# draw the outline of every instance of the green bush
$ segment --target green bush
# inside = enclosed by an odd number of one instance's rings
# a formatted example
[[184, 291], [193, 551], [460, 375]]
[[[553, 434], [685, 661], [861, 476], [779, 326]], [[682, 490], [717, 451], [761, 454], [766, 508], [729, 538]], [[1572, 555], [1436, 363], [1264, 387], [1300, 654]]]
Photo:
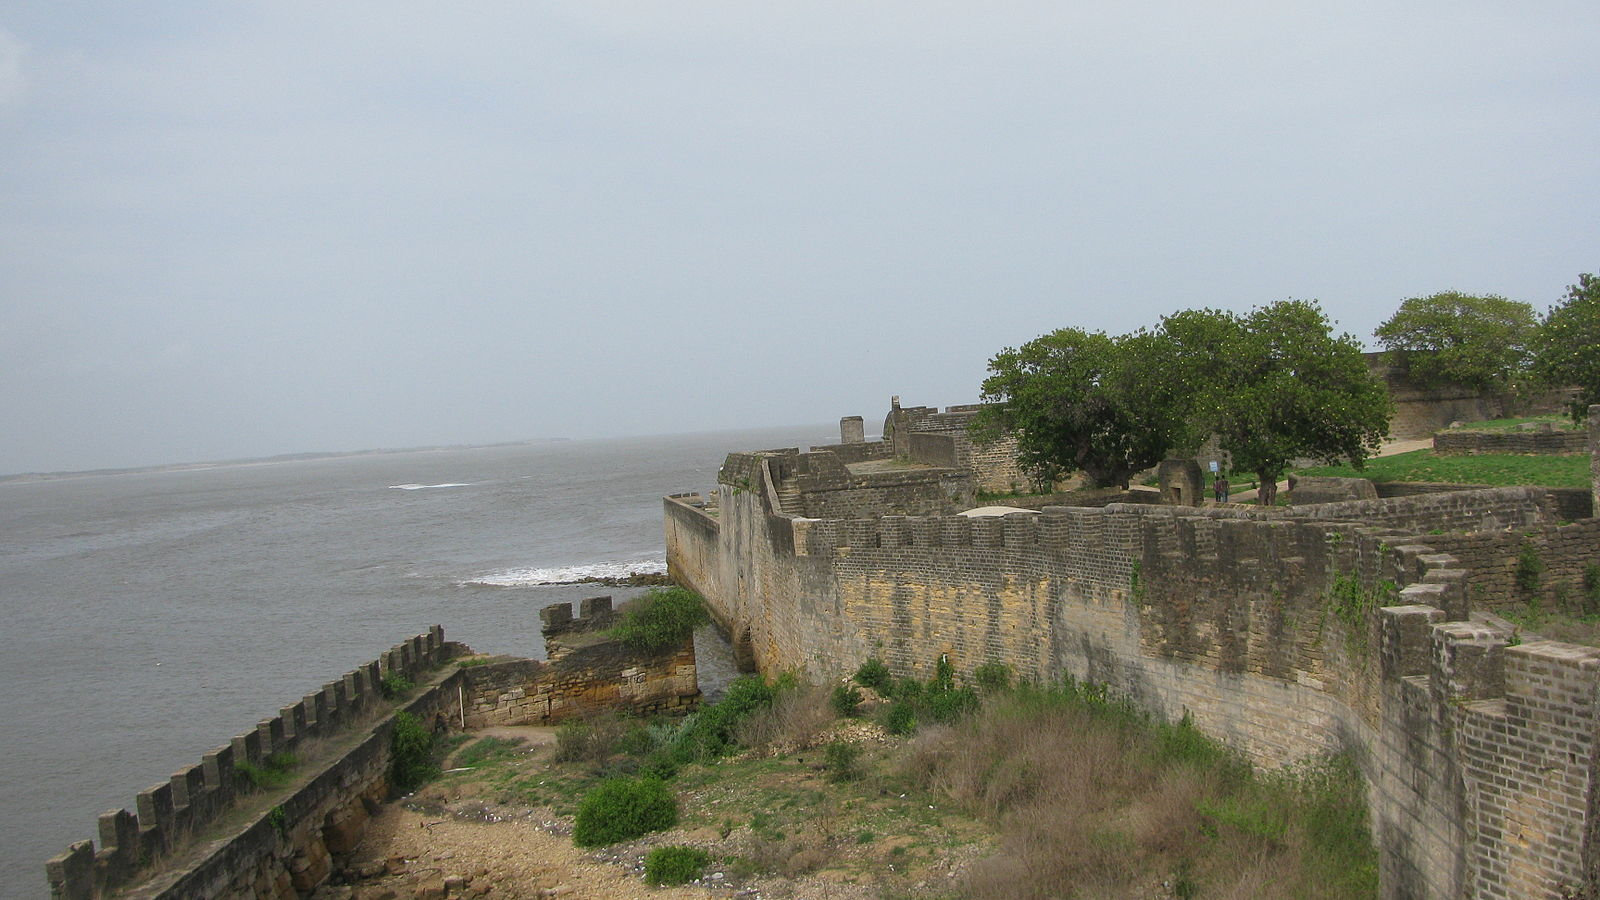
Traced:
[[614, 778], [603, 781], [581, 800], [577, 810], [573, 838], [577, 846], [603, 846], [639, 837], [647, 833], [672, 827], [677, 821], [678, 812], [676, 800], [663, 781], [652, 777], [639, 778]]
[[871, 688], [881, 693], [887, 693], [892, 681], [892, 676], [886, 665], [880, 660], [875, 657], [870, 657], [858, 669], [854, 676], [854, 680], [861, 685]]
[[824, 764], [829, 782], [841, 783], [857, 780], [860, 776], [859, 762], [860, 748], [855, 744], [839, 740], [835, 740], [826, 746], [824, 753]]
[[392, 786], [399, 791], [412, 791], [438, 774], [438, 766], [434, 756], [434, 736], [414, 714], [402, 711], [396, 713], [391, 738], [391, 756], [390, 773]]
[[912, 702], [902, 700], [895, 702], [889, 706], [883, 720], [883, 726], [890, 734], [901, 735], [909, 734], [917, 728], [916, 708]]
[[695, 628], [710, 620], [703, 602], [697, 594], [679, 587], [653, 589], [631, 602], [624, 611], [619, 622], [608, 631], [612, 637], [641, 652], [655, 652], [677, 646], [690, 638]]
[[671, 845], [653, 848], [645, 857], [645, 879], [649, 884], [657, 886], [686, 884], [700, 876], [710, 859], [709, 853], [702, 849], [679, 845]]
[[1012, 673], [1010, 667], [1003, 663], [995, 661], [978, 666], [974, 672], [974, 681], [984, 691], [990, 693], [1008, 691], [1011, 685]]
[[388, 699], [398, 699], [404, 697], [415, 687], [414, 683], [403, 674], [396, 671], [391, 671], [381, 677], [380, 690], [383, 696]]
[[255, 765], [246, 760], [240, 760], [235, 763], [235, 777], [242, 788], [249, 790], [271, 790], [286, 784], [290, 776], [290, 770], [298, 764], [298, 759], [290, 753], [279, 752], [270, 755], [263, 759], [260, 765]]
[[1520, 547], [1515, 574], [1515, 580], [1518, 588], [1525, 592], [1531, 593], [1538, 589], [1545, 566], [1537, 549], [1530, 543], [1524, 541]]
[[970, 688], [964, 687], [935, 690], [931, 690], [923, 695], [921, 705], [929, 719], [942, 723], [950, 723], [977, 708], [978, 702], [977, 694]]
[[838, 685], [833, 690], [830, 696], [830, 705], [836, 714], [842, 717], [851, 718], [856, 717], [863, 697], [859, 690], [850, 685]]

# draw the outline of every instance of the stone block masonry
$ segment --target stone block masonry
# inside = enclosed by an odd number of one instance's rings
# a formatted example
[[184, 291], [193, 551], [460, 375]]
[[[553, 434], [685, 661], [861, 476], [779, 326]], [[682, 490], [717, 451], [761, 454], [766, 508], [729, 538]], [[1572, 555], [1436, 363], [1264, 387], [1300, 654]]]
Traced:
[[1054, 507], [992, 519], [921, 515], [850, 518], [788, 515], [775, 495], [772, 457], [729, 457], [715, 515], [669, 497], [666, 528], [670, 572], [699, 589], [739, 648], [764, 671], [797, 670], [816, 680], [833, 679], [874, 655], [899, 672], [925, 676], [942, 654], [967, 675], [986, 662], [1003, 662], [1025, 678], [1088, 678], [1170, 720], [1188, 714], [1199, 728], [1245, 752], [1258, 766], [1280, 766], [1332, 751], [1350, 752], [1370, 782], [1369, 803], [1385, 898], [1545, 897], [1594, 888], [1600, 860], [1595, 721], [1600, 718], [1600, 651], [1545, 642], [1510, 647], [1510, 636], [1472, 616], [1478, 588], [1491, 593], [1493, 566], [1479, 557], [1473, 544], [1526, 539], [1530, 531], [1577, 548], [1594, 536], [1591, 522], [1558, 523], [1545, 491], [1519, 488], [1330, 503], [1275, 510], [1108, 505], [1098, 509]]
[[1497, 453], [1547, 455], [1567, 455], [1587, 452], [1587, 435], [1580, 431], [1555, 430], [1539, 431], [1463, 431], [1452, 430], [1437, 432], [1433, 437], [1433, 450], [1441, 454], [1472, 454]]
[[652, 653], [640, 653], [606, 637], [604, 631], [615, 622], [610, 596], [584, 599], [575, 619], [568, 604], [557, 604], [540, 610], [549, 661], [515, 660], [463, 669], [466, 728], [478, 728], [491, 725], [552, 724], [614, 710], [644, 716], [686, 714], [698, 706], [700, 696], [693, 640]]
[[[137, 796], [134, 812], [118, 808], [100, 815], [98, 850], [92, 841], [80, 841], [45, 864], [52, 897], [85, 900], [100, 898], [291, 897], [309, 893], [330, 871], [330, 855], [350, 851], [349, 841], [364, 826], [367, 804], [386, 796], [392, 712], [384, 712], [383, 677], [394, 675], [420, 682], [459, 645], [447, 645], [437, 626], [384, 652], [377, 660], [356, 669], [205, 755], [199, 764], [188, 766]], [[241, 775], [246, 766], [260, 766], [279, 752], [306, 756], [306, 771], [294, 771], [294, 786], [268, 809], [261, 794], [251, 793]], [[447, 679], [429, 684], [403, 707], [429, 722], [460, 713], [452, 703], [458, 695]]]

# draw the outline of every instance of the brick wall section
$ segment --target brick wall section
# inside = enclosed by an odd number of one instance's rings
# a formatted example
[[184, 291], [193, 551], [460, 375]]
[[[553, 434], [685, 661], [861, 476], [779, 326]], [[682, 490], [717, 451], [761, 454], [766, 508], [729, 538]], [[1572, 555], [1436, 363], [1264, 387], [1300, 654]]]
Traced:
[[[1583, 488], [1543, 488], [1547, 500], [1553, 513], [1558, 520], [1570, 522], [1592, 517], [1594, 513], [1590, 490]], [[1482, 485], [1421, 482], [1376, 482], [1374, 486], [1380, 498], [1415, 496], [1419, 494], [1490, 490], [1495, 486]]]
[[1588, 431], [1588, 444], [1591, 457], [1591, 487], [1592, 509], [1595, 514], [1600, 514], [1600, 405], [1590, 405], [1587, 413]]
[[971, 439], [968, 427], [982, 405], [949, 406], [943, 413], [932, 407], [893, 407], [885, 420], [884, 435], [896, 456], [911, 457], [910, 435], [917, 433], [948, 435], [954, 444], [958, 465], [972, 467], [977, 473], [979, 490], [994, 492], [1006, 492], [1026, 488], [1030, 481], [1016, 464], [1017, 446], [1014, 436], [1003, 435], [992, 443], [978, 445]]
[[718, 516], [718, 565], [711, 605], [764, 671], [796, 669], [817, 680], [836, 677], [875, 655], [900, 672], [925, 676], [942, 653], [964, 673], [989, 660], [1007, 663], [1023, 676], [1052, 679], [1068, 674], [1101, 682], [1164, 718], [1189, 714], [1197, 726], [1271, 767], [1337, 748], [1352, 750], [1367, 776], [1385, 897], [1554, 896], [1559, 885], [1582, 886], [1597, 861], [1589, 845], [1594, 737], [1574, 723], [1594, 720], [1596, 685], [1588, 651], [1556, 644], [1506, 649], [1506, 634], [1467, 620], [1470, 571], [1415, 532], [1442, 524], [1555, 529], [1539, 489], [1500, 489], [1274, 510], [1111, 505], [1099, 510], [1054, 508], [995, 519], [894, 515], [875, 519], [794, 519], [773, 514], [773, 503], [747, 491], [727, 496]]
[[[1546, 524], [1510, 531], [1429, 535], [1422, 539], [1440, 551], [1454, 555], [1472, 575], [1473, 606], [1493, 610], [1537, 600], [1545, 609], [1600, 612], [1600, 593], [1589, 599], [1594, 590], [1584, 582], [1587, 568], [1600, 566], [1600, 519], [1590, 519], [1568, 524]], [[1531, 590], [1518, 585], [1518, 573], [1524, 545], [1543, 568]]]
[[909, 437], [909, 451], [911, 460], [923, 464], [951, 468], [961, 465], [957, 450], [956, 438], [952, 435], [923, 432], [914, 432]]
[[1497, 453], [1548, 455], [1569, 455], [1587, 452], [1587, 437], [1584, 432], [1563, 430], [1541, 431], [1471, 431], [1449, 430], [1436, 433], [1433, 437], [1433, 448], [1436, 453], [1468, 454]]
[[[373, 723], [381, 699], [381, 678], [393, 673], [417, 682], [460, 645], [447, 645], [437, 625], [317, 691], [204, 756], [200, 764], [185, 768], [137, 796], [134, 813], [120, 808], [100, 815], [98, 851], [92, 841], [80, 841], [45, 864], [52, 897], [85, 900], [104, 897], [163, 898], [306, 895], [331, 872], [331, 855], [352, 851], [365, 824], [364, 798], [379, 799], [386, 795], [392, 713]], [[277, 752], [307, 755], [316, 768], [303, 785], [271, 807], [282, 811], [276, 823], [262, 796], [239, 791], [239, 763], [258, 764]], [[455, 691], [435, 682], [402, 707], [428, 721], [458, 713]], [[210, 840], [210, 846], [193, 865], [166, 873], [150, 868], [199, 840]], [[327, 742], [355, 742], [332, 758], [317, 759]], [[245, 820], [217, 836], [213, 830], [228, 815]]]

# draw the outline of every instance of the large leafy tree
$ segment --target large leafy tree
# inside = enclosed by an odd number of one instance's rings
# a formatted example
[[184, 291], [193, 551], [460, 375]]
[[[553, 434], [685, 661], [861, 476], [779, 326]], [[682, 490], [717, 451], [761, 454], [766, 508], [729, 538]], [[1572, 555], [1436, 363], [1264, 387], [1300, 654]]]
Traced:
[[1507, 390], [1526, 372], [1532, 357], [1531, 343], [1539, 325], [1532, 305], [1494, 295], [1476, 296], [1450, 291], [1405, 300], [1395, 314], [1377, 328], [1374, 334], [1389, 352], [1392, 362], [1407, 372], [1414, 381], [1429, 388], [1452, 382], [1484, 390]]
[[1549, 311], [1535, 340], [1537, 372], [1544, 381], [1557, 386], [1575, 386], [1579, 389], [1569, 408], [1573, 421], [1581, 421], [1587, 416], [1587, 406], [1600, 402], [1600, 279], [1591, 273], [1580, 274], [1578, 284], [1569, 286], [1566, 297]]
[[1217, 435], [1232, 456], [1234, 469], [1255, 472], [1260, 482], [1259, 502], [1270, 505], [1275, 499], [1275, 485], [1295, 459], [1306, 457], [1328, 462], [1348, 461], [1358, 469], [1386, 437], [1393, 404], [1384, 385], [1368, 371], [1360, 345], [1351, 334], [1333, 335], [1331, 324], [1315, 302], [1288, 300], [1261, 307], [1244, 316], [1210, 310], [1181, 312], [1162, 321], [1162, 330], [1182, 361], [1180, 368], [1193, 390], [1194, 425]]
[[1143, 331], [1119, 337], [1067, 327], [1003, 351], [989, 362], [990, 375], [983, 383], [983, 399], [990, 403], [976, 423], [980, 438], [1004, 430], [1017, 435], [1019, 463], [1039, 482], [1049, 482], [1081, 470], [1094, 485], [1127, 487], [1130, 476], [1161, 461], [1188, 433], [1182, 394], [1164, 364], [1172, 358], [1163, 336]]

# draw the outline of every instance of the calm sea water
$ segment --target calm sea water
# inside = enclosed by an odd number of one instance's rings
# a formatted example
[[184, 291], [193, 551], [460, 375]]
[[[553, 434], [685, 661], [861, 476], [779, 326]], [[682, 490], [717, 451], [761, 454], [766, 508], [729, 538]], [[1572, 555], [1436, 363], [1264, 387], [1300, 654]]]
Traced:
[[661, 569], [664, 561], [660, 499], [665, 493], [713, 488], [717, 468], [728, 450], [827, 443], [838, 438], [829, 425], [785, 429], [376, 455], [0, 484], [0, 872], [0, 897], [44, 897], [43, 861], [76, 840], [94, 837], [97, 813], [132, 804], [134, 795], [333, 678], [432, 624], [480, 651], [543, 657], [537, 610], [551, 603], [608, 593], [620, 599], [638, 590], [548, 583], [586, 573]]

